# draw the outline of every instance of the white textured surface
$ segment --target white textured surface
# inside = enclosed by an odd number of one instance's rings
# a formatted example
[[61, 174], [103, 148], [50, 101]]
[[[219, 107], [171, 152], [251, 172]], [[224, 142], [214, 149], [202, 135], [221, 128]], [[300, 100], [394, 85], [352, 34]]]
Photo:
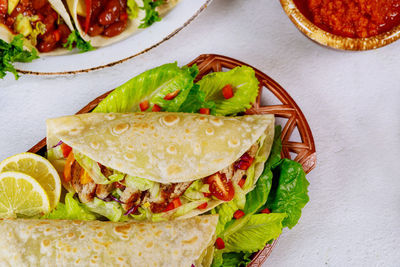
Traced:
[[176, 60], [183, 65], [202, 53], [220, 53], [246, 62], [260, 69], [272, 77], [288, 90], [305, 114], [313, 131], [317, 147], [318, 165], [309, 175], [311, 200], [304, 210], [303, 215], [298, 225], [290, 231], [285, 231], [265, 266], [398, 266], [400, 258], [400, 170], [399, 166], [400, 148], [400, 41], [375, 51], [361, 52], [345, 52], [328, 49], [315, 44], [298, 32], [283, 12], [278, 1], [240, 0], [215, 0], [201, 16], [175, 37], [148, 53], [128, 62], [103, 71], [66, 77], [23, 77], [16, 83], [11, 76], [0, 82], [0, 159], [27, 150], [45, 135], [45, 118], [74, 113], [98, 95], [119, 85], [140, 72], [164, 63]]

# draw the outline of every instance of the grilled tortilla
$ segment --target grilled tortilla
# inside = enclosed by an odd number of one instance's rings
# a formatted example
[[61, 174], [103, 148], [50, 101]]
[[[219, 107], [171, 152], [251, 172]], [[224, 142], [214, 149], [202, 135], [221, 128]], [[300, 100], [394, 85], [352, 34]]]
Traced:
[[[272, 145], [274, 133], [274, 115], [250, 115], [235, 117], [219, 117], [197, 114], [150, 112], [152, 113], [90, 113], [47, 120], [47, 140], [48, 148], [54, 147], [61, 141], [72, 148], [76, 155], [81, 154], [95, 162], [94, 166], [101, 165], [103, 174], [108, 177], [112, 172], [105, 167], [133, 177], [140, 177], [158, 184], [156, 197], [151, 195], [154, 190], [145, 191], [135, 188], [126, 187], [119, 199], [126, 211], [133, 206], [150, 207], [152, 213], [164, 213], [166, 218], [187, 218], [203, 213], [222, 203], [222, 198], [201, 195], [195, 200], [189, 196], [183, 204], [194, 203], [191, 208], [180, 208], [186, 210], [168, 209], [167, 205], [184, 194], [195, 180], [206, 183], [207, 177], [222, 176], [234, 185], [235, 193], [246, 193], [254, 188], [255, 183], [261, 174]], [[71, 169], [72, 177], [68, 183], [64, 182], [65, 187], [77, 192], [81, 201], [85, 203], [92, 201], [94, 197], [104, 199], [115, 189], [108, 180], [100, 181], [92, 177], [94, 181], [82, 182], [82, 169], [75, 161]], [[254, 160], [248, 171], [237, 168], [235, 164], [246, 154], [251, 156]], [[241, 179], [249, 179], [249, 184], [242, 189], [237, 185]], [[207, 206], [197, 210], [196, 201], [200, 204], [206, 202]], [[84, 165], [84, 169], [90, 172]]]
[[4, 234], [0, 241], [0, 265], [5, 266], [147, 266], [183, 266], [190, 267], [193, 263], [196, 267], [203, 266], [210, 266], [210, 261], [207, 255], [215, 240], [215, 232], [218, 219], [218, 215], [207, 215], [194, 217], [186, 220], [155, 223], [137, 223], [129, 222], [119, 223], [95, 221], [34, 220], [0, 220], [0, 231]]

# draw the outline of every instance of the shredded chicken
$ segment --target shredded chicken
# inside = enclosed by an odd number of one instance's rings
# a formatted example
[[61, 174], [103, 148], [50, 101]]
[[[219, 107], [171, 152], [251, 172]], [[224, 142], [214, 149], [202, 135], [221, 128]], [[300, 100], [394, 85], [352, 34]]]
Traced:
[[96, 196], [101, 199], [103, 199], [107, 197], [115, 188], [114, 182], [110, 184], [98, 184], [96, 188]]
[[92, 181], [88, 183], [84, 184], [81, 184], [81, 179], [80, 179], [82, 168], [79, 164], [75, 161], [71, 167], [71, 171], [72, 179], [71, 183], [73, 188], [78, 194], [79, 198], [81, 202], [86, 203], [92, 201], [94, 197], [96, 189], [96, 184]]
[[140, 204], [141, 200], [141, 191], [137, 190], [139, 189], [135, 189], [128, 187], [126, 187], [122, 194], [119, 200], [125, 204], [122, 204], [123, 208], [126, 210], [130, 209], [133, 206], [137, 206]]

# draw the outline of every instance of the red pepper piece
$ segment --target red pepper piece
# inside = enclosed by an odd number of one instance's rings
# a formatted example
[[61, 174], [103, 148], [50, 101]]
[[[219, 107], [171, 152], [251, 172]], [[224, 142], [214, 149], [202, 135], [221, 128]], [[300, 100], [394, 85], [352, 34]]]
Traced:
[[200, 108], [199, 113], [202, 114], [209, 115], [210, 113], [210, 109], [208, 108]]
[[142, 111], [146, 111], [149, 107], [149, 101], [147, 100], [142, 101], [139, 105], [140, 107], [141, 112]]
[[171, 100], [173, 99], [179, 94], [180, 90], [177, 90], [171, 93], [169, 93], [163, 98], [166, 100]]
[[180, 200], [179, 197], [173, 200], [173, 201], [169, 203], [164, 211], [165, 212], [175, 209], [182, 205]]
[[85, 32], [87, 35], [90, 25], [91, 18], [92, 12], [92, 0], [85, 0], [86, 7], [86, 11], [85, 26]]
[[158, 112], [161, 111], [161, 107], [156, 104], [154, 104], [152, 108], [153, 113], [154, 112]]
[[246, 180], [247, 179], [243, 178], [238, 182], [238, 184], [242, 189], [244, 185]]
[[203, 194], [205, 197], [209, 197], [213, 194], [209, 193], [203, 192]]
[[251, 157], [247, 152], [244, 154], [243, 154], [239, 161], [236, 162], [234, 167], [237, 169], [246, 170], [249, 168], [252, 163], [254, 159], [255, 158]]
[[72, 148], [64, 143], [62, 143], [61, 146], [60, 145], [64, 158], [67, 158], [72, 150]]
[[238, 210], [234, 213], [233, 217], [236, 219], [239, 219], [245, 215], [245, 214], [242, 210]]
[[61, 35], [60, 30], [56, 29], [58, 30], [55, 30], [53, 31], [54, 39], [57, 43], [61, 38]]
[[234, 95], [233, 89], [231, 85], [229, 83], [228, 85], [224, 86], [222, 90], [222, 93], [225, 99], [229, 99], [233, 97]]
[[260, 211], [262, 212], [259, 213], [269, 214], [272, 212], [267, 208], [266, 208]]
[[205, 203], [202, 204], [197, 207], [199, 209], [203, 209], [207, 208], [208, 205], [206, 201]]
[[223, 238], [218, 237], [216, 240], [215, 245], [217, 249], [223, 249], [225, 248], [225, 244], [223, 240], [221, 239]]

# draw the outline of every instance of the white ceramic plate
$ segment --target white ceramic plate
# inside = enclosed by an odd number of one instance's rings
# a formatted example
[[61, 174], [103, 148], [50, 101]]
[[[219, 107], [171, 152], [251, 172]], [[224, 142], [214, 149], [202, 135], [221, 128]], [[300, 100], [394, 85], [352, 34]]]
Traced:
[[106, 47], [102, 47], [90, 52], [82, 53], [73, 52], [60, 56], [44, 56], [30, 63], [16, 63], [15, 66], [20, 73], [42, 75], [57, 75], [74, 74], [78, 72], [86, 72], [112, 66], [144, 53], [159, 45], [161, 43], [169, 39], [186, 26], [202, 12], [212, 0], [181, 0], [176, 7], [169, 12], [161, 21], [154, 24], [151, 27], [138, 31], [128, 38], [124, 40]]

